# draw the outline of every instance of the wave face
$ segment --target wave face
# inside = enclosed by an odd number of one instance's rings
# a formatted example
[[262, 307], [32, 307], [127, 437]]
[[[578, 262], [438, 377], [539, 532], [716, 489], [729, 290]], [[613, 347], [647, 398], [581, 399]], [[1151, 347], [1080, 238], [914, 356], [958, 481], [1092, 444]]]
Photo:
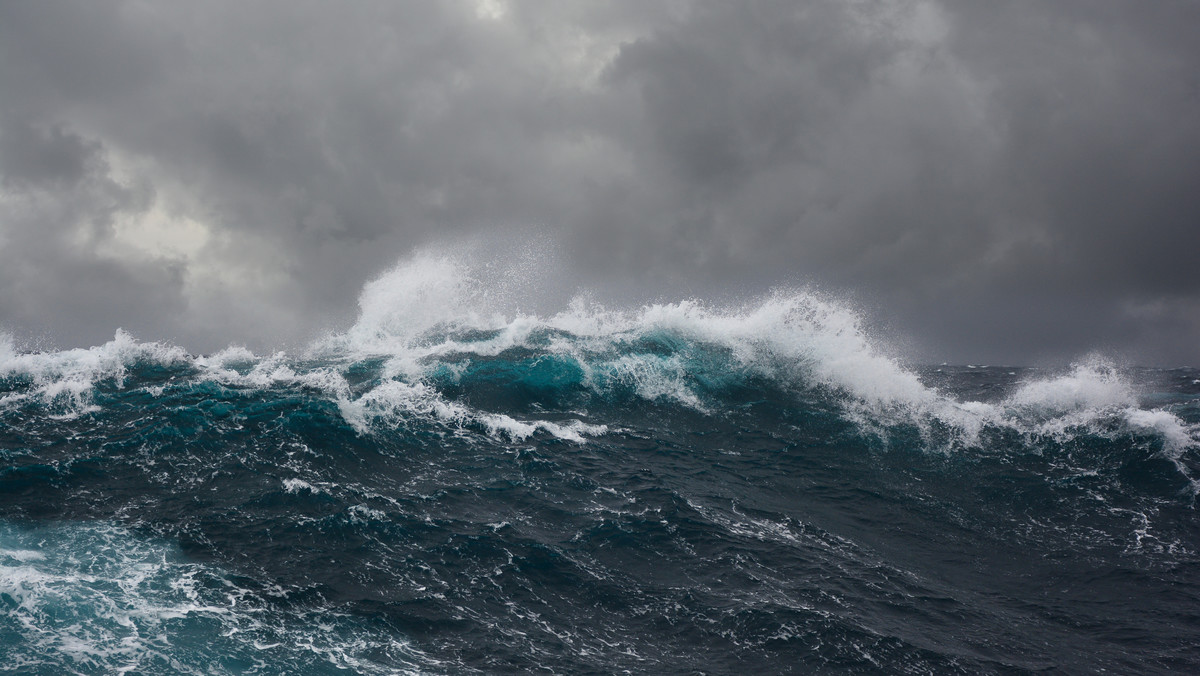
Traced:
[[25, 673], [606, 673], [854, 672], [967, 673], [1035, 670], [1161, 672], [1200, 670], [1200, 525], [1195, 508], [1200, 467], [1200, 370], [1122, 369], [1093, 356], [1062, 372], [973, 366], [907, 369], [878, 349], [852, 310], [810, 291], [788, 291], [728, 308], [690, 300], [615, 311], [578, 298], [557, 314], [521, 312], [519, 294], [461, 258], [425, 254], [403, 264], [363, 289], [357, 323], [298, 354], [257, 355], [236, 346], [206, 357], [118, 332], [111, 342], [86, 350], [27, 353], [0, 339], [0, 662]]

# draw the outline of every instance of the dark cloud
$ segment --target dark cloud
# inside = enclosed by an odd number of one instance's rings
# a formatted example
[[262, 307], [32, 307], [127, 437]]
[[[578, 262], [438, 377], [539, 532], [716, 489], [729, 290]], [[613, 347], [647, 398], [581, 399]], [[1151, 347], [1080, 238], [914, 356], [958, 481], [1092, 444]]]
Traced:
[[918, 359], [1013, 362], [1063, 358], [1098, 347], [1150, 362], [1200, 361], [1200, 216], [1200, 50], [1194, 38], [1200, 7], [1190, 2], [895, 2], [434, 3], [0, 3], [0, 326], [20, 334], [46, 332], [63, 342], [94, 341], [119, 326], [205, 351], [235, 340], [259, 346], [295, 341], [351, 318], [360, 285], [417, 245], [468, 233], [533, 227], [561, 243], [573, 285], [643, 286], [648, 296], [681, 290], [714, 295], [808, 281], [861, 300], [887, 330], [910, 336]]
[[4, 135], [0, 137], [0, 176], [11, 189], [21, 190], [49, 183], [68, 189], [78, 184], [88, 173], [90, 164], [96, 160], [100, 144], [86, 141], [76, 134], [65, 132], [61, 127], [41, 128], [28, 123], [15, 122], [6, 126]]

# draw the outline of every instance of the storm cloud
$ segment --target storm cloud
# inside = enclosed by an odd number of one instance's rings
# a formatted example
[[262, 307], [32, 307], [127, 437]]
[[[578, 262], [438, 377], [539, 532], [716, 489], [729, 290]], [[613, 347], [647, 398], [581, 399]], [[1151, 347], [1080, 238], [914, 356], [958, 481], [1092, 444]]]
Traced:
[[120, 325], [143, 339], [167, 339], [201, 352], [239, 341], [261, 348], [299, 343], [352, 319], [361, 285], [420, 245], [480, 233], [535, 232], [558, 243], [571, 286], [630, 287], [717, 296], [803, 282], [860, 301], [883, 335], [904, 337], [914, 360], [1028, 363], [1102, 349], [1142, 363], [1200, 363], [1200, 5], [1190, 2], [746, 2], [533, 3], [0, 2], [0, 330], [69, 347], [103, 341]]

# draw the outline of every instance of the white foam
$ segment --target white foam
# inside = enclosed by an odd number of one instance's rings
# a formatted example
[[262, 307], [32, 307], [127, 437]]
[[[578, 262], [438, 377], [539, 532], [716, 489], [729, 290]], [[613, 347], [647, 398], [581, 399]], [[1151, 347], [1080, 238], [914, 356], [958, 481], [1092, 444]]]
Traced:
[[690, 378], [686, 366], [678, 354], [664, 358], [654, 355], [622, 355], [613, 360], [593, 365], [584, 360], [581, 364], [585, 374], [585, 381], [598, 389], [607, 389], [597, 383], [602, 373], [605, 379], [631, 387], [641, 398], [653, 401], [666, 400], [675, 402], [702, 412], [709, 412], [699, 396], [691, 389], [689, 382]]
[[17, 353], [14, 340], [10, 333], [0, 332], [0, 373], [5, 373], [5, 365], [15, 360]]
[[[225, 385], [250, 389], [267, 389], [280, 386], [296, 386], [305, 387], [325, 393], [335, 397], [347, 395], [348, 387], [344, 377], [333, 367], [323, 367], [300, 371], [295, 370], [289, 356], [284, 352], [277, 352], [267, 358], [258, 360], [246, 374], [225, 366], [226, 361], [216, 360], [197, 360], [196, 365], [202, 369], [200, 378], [218, 382]], [[238, 362], [244, 366], [247, 362]]]
[[1153, 433], [1162, 440], [1165, 454], [1175, 461], [1186, 448], [1197, 445], [1196, 432], [1171, 412], [1161, 409], [1140, 409], [1135, 389], [1121, 375], [1112, 363], [1097, 355], [1090, 355], [1079, 362], [1066, 374], [1027, 382], [1001, 403], [1006, 423], [1021, 430], [1049, 436], [1068, 437], [1085, 430], [1089, 433], [1101, 432], [1110, 423], [1116, 423], [1118, 432]]
[[54, 352], [21, 353], [16, 350], [10, 336], [0, 337], [0, 377], [28, 377], [34, 386], [26, 397], [40, 399], [44, 404], [62, 410], [62, 417], [72, 417], [93, 410], [92, 397], [94, 386], [103, 380], [112, 380], [118, 388], [124, 385], [128, 366], [138, 362], [168, 365], [189, 360], [188, 354], [182, 348], [162, 343], [141, 343], [123, 330], [117, 329], [113, 340], [95, 347]]
[[425, 254], [414, 258], [393, 268], [378, 279], [365, 285], [359, 300], [360, 312], [358, 320], [346, 334], [333, 340], [361, 351], [377, 353], [388, 353], [400, 351], [439, 325], [451, 320], [456, 327], [485, 329], [502, 326], [507, 322], [490, 316], [485, 307], [481, 313], [478, 301], [486, 295], [472, 277], [464, 273], [463, 263], [448, 255]]
[[582, 443], [586, 437], [604, 434], [608, 428], [603, 425], [590, 425], [576, 420], [564, 424], [540, 420], [523, 422], [506, 415], [479, 411], [460, 403], [446, 400], [431, 386], [420, 382], [412, 384], [396, 380], [387, 380], [357, 399], [339, 398], [339, 406], [344, 417], [359, 433], [368, 433], [373, 422], [396, 427], [432, 420], [459, 431], [472, 424], [480, 426], [490, 435], [503, 435], [513, 440], [524, 440], [541, 430], [561, 439]]
[[1135, 389], [1120, 374], [1112, 363], [1097, 355], [1089, 355], [1063, 374], [1024, 381], [1011, 395], [996, 403], [955, 401], [942, 395], [906, 410], [935, 419], [948, 424], [957, 432], [956, 442], [963, 445], [976, 445], [983, 430], [989, 427], [1006, 429], [1017, 433], [1030, 442], [1045, 439], [1066, 443], [1081, 435], [1111, 436], [1126, 434], [1155, 436], [1162, 442], [1162, 456], [1173, 461], [1181, 473], [1196, 485], [1187, 468], [1179, 459], [1187, 449], [1200, 446], [1200, 429], [1189, 425], [1168, 410], [1140, 408]]
[[1026, 382], [1004, 401], [1008, 407], [1025, 410], [1034, 415], [1053, 415], [1077, 411], [1136, 406], [1136, 396], [1131, 386], [1122, 380], [1113, 364], [1096, 355], [1091, 355], [1075, 365], [1067, 375]]
[[226, 368], [236, 365], [257, 363], [259, 359], [254, 353], [244, 346], [232, 345], [206, 357], [202, 356], [196, 359], [197, 364], [203, 366]]
[[324, 490], [316, 487], [306, 481], [295, 478], [288, 478], [281, 481], [286, 492], [296, 494], [305, 491], [315, 494], [325, 492]]
[[365, 523], [371, 521], [387, 521], [387, 514], [380, 510], [372, 508], [362, 504], [357, 504], [348, 508], [351, 520], [360, 523]]
[[1180, 419], [1170, 412], [1158, 409], [1154, 410], [1127, 409], [1123, 412], [1126, 423], [1133, 429], [1140, 431], [1152, 431], [1158, 434], [1164, 441], [1165, 449], [1173, 459], [1177, 459], [1186, 448], [1196, 445], [1196, 431], [1183, 423]]
[[[323, 632], [312, 633], [313, 618], [300, 611], [275, 609], [239, 586], [218, 569], [186, 560], [177, 549], [165, 543], [141, 539], [123, 527], [105, 523], [48, 524], [30, 530], [0, 522], [0, 601], [5, 604], [4, 630], [21, 636], [5, 653], [5, 669], [43, 673], [116, 673], [160, 671], [165, 664], [172, 673], [208, 674], [221, 659], [257, 666], [252, 670], [303, 672], [321, 664], [358, 673], [394, 673], [396, 659], [417, 667], [424, 657], [395, 636], [359, 627], [333, 612], [320, 614]], [[388, 657], [383, 664], [371, 660], [382, 653]]]
[[0, 549], [0, 557], [4, 557], [23, 562], [42, 560], [45, 558], [43, 553], [36, 550], [20, 549], [14, 550]]

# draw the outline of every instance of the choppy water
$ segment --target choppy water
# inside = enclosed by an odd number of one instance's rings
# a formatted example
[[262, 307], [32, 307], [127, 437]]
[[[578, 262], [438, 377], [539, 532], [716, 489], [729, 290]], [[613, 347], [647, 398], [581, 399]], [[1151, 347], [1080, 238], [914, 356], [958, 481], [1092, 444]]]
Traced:
[[86, 350], [29, 352], [0, 341], [0, 669], [22, 673], [724, 673], [1188, 672], [1200, 670], [1200, 525], [1195, 508], [1200, 462], [1200, 370], [1121, 369], [1095, 356], [1060, 371], [989, 367], [904, 368], [878, 351], [852, 311], [807, 292], [781, 293], [737, 308], [678, 302], [615, 312], [580, 301], [557, 314], [500, 313], [471, 272], [450, 259], [424, 256], [367, 286], [358, 323], [298, 354], [257, 355], [235, 347], [207, 357], [118, 333], [112, 342]]

